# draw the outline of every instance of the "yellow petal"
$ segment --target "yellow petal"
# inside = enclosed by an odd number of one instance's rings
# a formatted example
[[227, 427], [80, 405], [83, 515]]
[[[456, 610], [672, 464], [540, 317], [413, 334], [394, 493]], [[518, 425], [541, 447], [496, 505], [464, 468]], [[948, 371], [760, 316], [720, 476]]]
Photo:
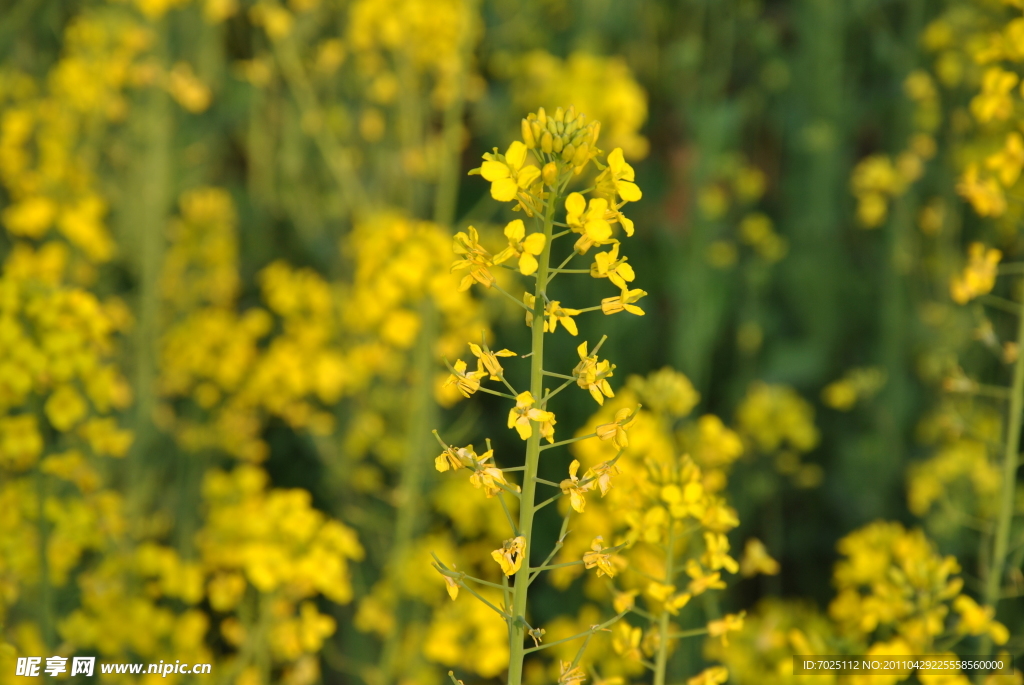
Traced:
[[526, 160], [527, 150], [526, 146], [521, 141], [514, 141], [509, 147], [506, 152], [505, 157], [509, 165], [515, 169], [520, 169]]
[[622, 199], [631, 202], [635, 202], [641, 199], [642, 193], [638, 186], [634, 183], [626, 181], [620, 181], [616, 183], [616, 187]]
[[542, 172], [534, 166], [527, 166], [518, 174], [518, 184], [520, 188], [525, 189], [530, 188], [540, 176]]
[[634, 222], [626, 217], [626, 216], [620, 213], [618, 216], [619, 221], [628, 237], [634, 235]]
[[517, 242], [522, 241], [525, 234], [525, 227], [521, 218], [508, 223], [504, 230], [504, 234], [510, 241]]
[[572, 192], [567, 198], [565, 202], [565, 207], [568, 214], [575, 216], [581, 215], [586, 210], [586, 202], [583, 196], [577, 192]]
[[586, 233], [590, 238], [596, 242], [602, 242], [608, 240], [612, 233], [611, 225], [606, 221], [602, 219], [595, 219], [587, 222], [585, 228]]
[[[542, 233], [536, 232], [527, 237], [523, 243], [523, 249], [527, 252], [533, 255], [540, 255], [544, 248], [546, 243], [546, 236]], [[521, 219], [518, 223], [522, 224]]]
[[524, 252], [520, 257], [519, 262], [519, 269], [522, 274], [528, 276], [534, 274], [537, 270], [539, 265], [537, 260], [534, 256], [528, 252]]
[[481, 167], [481, 175], [487, 180], [493, 182], [505, 178], [510, 178], [510, 171], [507, 165], [496, 161], [484, 161]]
[[492, 182], [491, 190], [491, 194], [494, 199], [504, 203], [515, 199], [518, 189], [517, 184], [510, 178], [501, 178]]

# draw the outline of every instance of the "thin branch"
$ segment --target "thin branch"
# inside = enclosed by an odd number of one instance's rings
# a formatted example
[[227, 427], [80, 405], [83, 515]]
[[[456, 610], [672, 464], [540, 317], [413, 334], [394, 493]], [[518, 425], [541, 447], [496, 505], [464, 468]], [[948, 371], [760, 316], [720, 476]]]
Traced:
[[573, 443], [591, 438], [596, 437], [598, 433], [593, 433], [587, 435], [561, 441], [546, 445], [541, 445], [540, 450], [545, 450]]
[[566, 381], [560, 386], [553, 391], [549, 390], [547, 394], [542, 398], [541, 405], [542, 407], [546, 405], [549, 400], [563, 390], [573, 383], [577, 379], [572, 378]]
[[988, 305], [1020, 316], [1022, 312], [1022, 306], [1021, 304], [1002, 297], [990, 294], [986, 294], [977, 298], [981, 304]]
[[540, 504], [534, 507], [534, 512], [538, 511], [546, 506], [564, 496], [562, 492], [551, 497]]
[[509, 293], [495, 283], [492, 286], [512, 301], [517, 304], [529, 313], [534, 314], [533, 310], [526, 306], [524, 302]]
[[564, 638], [560, 640], [524, 650], [524, 654], [536, 652], [561, 644], [592, 635], [606, 628], [621, 619], [627, 612], [622, 612], [601, 624], [592, 626], [589, 630], [570, 637]]

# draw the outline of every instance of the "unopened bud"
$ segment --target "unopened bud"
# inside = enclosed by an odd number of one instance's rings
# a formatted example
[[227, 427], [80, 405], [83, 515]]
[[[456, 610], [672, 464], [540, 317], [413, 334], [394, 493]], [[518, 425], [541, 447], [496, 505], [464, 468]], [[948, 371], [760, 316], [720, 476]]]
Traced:
[[528, 149], [534, 149], [536, 146], [536, 141], [530, 123], [526, 118], [521, 121], [521, 131], [524, 143]]
[[563, 140], [561, 136], [555, 136], [553, 142], [553, 148], [556, 153], [560, 153], [563, 148]]
[[559, 123], [563, 123], [565, 118], [565, 112], [561, 107], [557, 107], [554, 116], [554, 120]]
[[577, 167], [583, 166], [588, 161], [589, 157], [590, 148], [588, 144], [584, 142], [576, 149], [572, 159], [572, 164]]
[[549, 162], [543, 167], [542, 176], [545, 184], [549, 186], [555, 186], [557, 182], [558, 173], [556, 164], [553, 162]]
[[546, 127], [547, 123], [547, 116], [545, 111], [543, 107], [540, 107], [536, 115], [537, 120], [541, 127]]
[[570, 142], [562, 148], [561, 155], [563, 161], [568, 162], [572, 160], [576, 149]]
[[551, 153], [552, 149], [553, 137], [550, 131], [545, 131], [540, 139], [540, 147], [543, 152], [547, 153]]

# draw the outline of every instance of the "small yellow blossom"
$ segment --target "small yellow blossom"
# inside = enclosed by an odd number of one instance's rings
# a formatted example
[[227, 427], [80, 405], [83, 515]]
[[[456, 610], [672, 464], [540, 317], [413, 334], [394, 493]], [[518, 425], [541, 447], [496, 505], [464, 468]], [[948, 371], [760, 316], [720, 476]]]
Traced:
[[621, 290], [628, 290], [627, 282], [633, 282], [635, 274], [631, 266], [626, 263], [627, 257], [618, 258], [619, 243], [615, 242], [610, 251], [595, 254], [595, 262], [591, 266], [591, 276], [595, 278], [607, 278]]
[[727, 668], [722, 666], [714, 666], [703, 671], [697, 675], [687, 680], [687, 685], [721, 685], [727, 681], [729, 677], [729, 672]]
[[627, 431], [635, 423], [638, 413], [628, 408], [623, 408], [618, 410], [614, 416], [614, 421], [609, 423], [599, 425], [595, 429], [598, 438], [602, 440], [611, 440], [616, 447], [620, 449], [627, 447], [629, 443]]
[[634, 608], [636, 596], [640, 593], [636, 589], [623, 592], [615, 592], [613, 600], [613, 608], [618, 613], [623, 613], [633, 608]]
[[452, 272], [469, 268], [469, 272], [461, 280], [459, 290], [466, 291], [474, 280], [489, 289], [495, 282], [495, 278], [488, 268], [494, 265], [494, 260], [488, 251], [480, 245], [478, 232], [475, 227], [469, 226], [466, 232], [458, 232], [453, 239], [453, 251], [462, 258], [454, 262], [451, 268]]
[[[608, 167], [601, 175], [611, 182], [617, 194], [626, 202], [636, 202], [642, 198], [642, 193], [639, 188], [634, 182], [634, 170], [629, 164], [625, 162], [622, 148], [616, 148], [608, 154], [607, 161]], [[632, 235], [631, 228], [626, 228], [627, 234]], [[601, 179], [597, 180], [600, 184]]]
[[584, 493], [592, 489], [594, 486], [593, 482], [581, 481], [576, 475], [580, 466], [579, 460], [573, 460], [569, 467], [569, 478], [562, 480], [560, 486], [563, 493], [570, 496], [570, 503], [573, 509], [579, 513], [583, 513], [585, 508], [586, 502]]
[[688, 589], [693, 596], [697, 596], [708, 590], [715, 589], [724, 589], [726, 586], [725, 582], [721, 580], [721, 576], [720, 572], [706, 573], [699, 563], [692, 559], [687, 563], [686, 572], [691, 578]]
[[574, 247], [575, 251], [580, 254], [585, 254], [592, 246], [608, 244], [616, 242], [612, 237], [612, 228], [607, 219], [608, 211], [608, 201], [603, 198], [592, 198], [588, 206], [584, 197], [580, 193], [574, 192], [569, 195], [565, 202], [566, 214], [566, 222], [572, 231], [581, 234]]
[[450, 469], [454, 471], [468, 466], [476, 470], [485, 467], [485, 462], [493, 458], [493, 450], [489, 450], [481, 455], [476, 454], [472, 444], [465, 447], [456, 448], [452, 446], [447, 447], [443, 453], [435, 458], [435, 469], [440, 472], [445, 472]]
[[435, 469], [440, 472], [445, 472], [450, 469], [454, 471], [466, 467], [459, 455], [459, 450], [453, 447], [447, 447], [442, 454], [435, 458]]
[[635, 289], [629, 290], [623, 289], [620, 295], [615, 297], [605, 298], [602, 300], [601, 307], [604, 314], [609, 315], [624, 311], [641, 316], [646, 313], [639, 307], [634, 305], [635, 302], [647, 295], [646, 291], [639, 289]]
[[[446, 574], [442, 573], [442, 577], [445, 583], [445, 588], [449, 596], [452, 601], [456, 600], [460, 589], [460, 582]], [[456, 570], [456, 565], [453, 562], [452, 569]]]
[[746, 613], [744, 610], [737, 614], [728, 614], [721, 619], [710, 622], [707, 627], [711, 637], [720, 637], [723, 646], [728, 646], [728, 633], [742, 630]]
[[530, 391], [525, 391], [516, 397], [516, 406], [509, 411], [508, 428], [515, 428], [522, 439], [527, 440], [532, 436], [532, 426], [530, 422], [534, 421], [540, 424], [541, 435], [553, 443], [555, 416], [552, 412], [545, 411], [534, 407], [535, 401]]
[[957, 193], [966, 198], [971, 204], [977, 214], [983, 217], [988, 216], [999, 217], [1005, 212], [1007, 207], [1005, 194], [995, 178], [980, 176], [978, 165], [973, 163], [968, 165], [956, 188]]
[[51, 394], [44, 406], [44, 411], [51, 424], [59, 431], [66, 432], [78, 424], [88, 410], [86, 403], [79, 392], [69, 385], [63, 385]]
[[526, 539], [522, 535], [505, 541], [502, 548], [492, 551], [492, 557], [501, 567], [503, 573], [507, 576], [513, 576], [520, 568], [525, 555], [526, 543]]
[[490, 498], [500, 493], [503, 485], [518, 491], [518, 486], [512, 486], [504, 477], [503, 473], [499, 468], [492, 466], [487, 466], [475, 471], [470, 477], [470, 483], [476, 488], [483, 489], [486, 497]]
[[705, 547], [705, 551], [702, 557], [701, 562], [712, 570], [724, 569], [731, 573], [736, 573], [739, 569], [738, 563], [728, 554], [729, 548], [728, 538], [723, 534], [720, 533], [704, 532]]
[[678, 615], [679, 610], [688, 604], [692, 597], [692, 593], [676, 593], [677, 587], [674, 585], [656, 582], [650, 582], [647, 588], [648, 594], [655, 600], [663, 604], [665, 611], [673, 615]]
[[514, 141], [509, 147], [504, 155], [497, 154], [497, 149], [492, 153], [484, 153], [484, 162], [478, 172], [487, 180], [491, 182], [491, 196], [500, 202], [507, 202], [515, 199], [519, 192], [527, 190], [535, 183], [540, 176], [540, 170], [534, 165], [525, 165], [528, 151], [526, 146], [521, 141]]
[[749, 538], [746, 543], [743, 556], [740, 562], [740, 571], [743, 576], [750, 577], [758, 574], [775, 575], [780, 572], [780, 563], [770, 556], [764, 544], [756, 538]]
[[979, 605], [970, 597], [966, 595], [960, 595], [953, 601], [953, 607], [960, 616], [959, 631], [964, 634], [977, 635], [988, 634], [994, 643], [998, 645], [1005, 644], [1009, 638], [1009, 632], [1003, 624], [993, 619], [995, 612], [992, 607], [983, 607]]
[[503, 349], [496, 352], [492, 352], [484, 346], [483, 348], [473, 343], [469, 343], [470, 350], [479, 360], [479, 362], [489, 375], [490, 380], [496, 381], [501, 379], [503, 375], [503, 368], [496, 357], [513, 357], [517, 354], [507, 349]]
[[509, 246], [494, 256], [493, 264], [501, 264], [517, 256], [519, 271], [524, 275], [533, 275], [537, 270], [539, 265], [536, 257], [542, 255], [546, 242], [546, 237], [543, 233], [537, 232], [526, 236], [524, 222], [518, 219], [509, 223], [503, 231], [509, 242]]
[[553, 300], [548, 303], [546, 310], [545, 330], [553, 333], [557, 328], [557, 324], [561, 323], [570, 334], [574, 336], [578, 335], [578, 329], [576, 323], [571, 317], [579, 315], [581, 313], [578, 309], [563, 308], [558, 301]]
[[572, 666], [572, 663], [567, 661], [560, 661], [560, 673], [558, 681], [558, 685], [579, 685], [586, 680], [586, 675], [583, 669], [578, 666]]
[[482, 369], [479, 361], [476, 371], [467, 372], [467, 364], [460, 359], [456, 361], [452, 368], [452, 372], [444, 384], [444, 388], [454, 383], [464, 397], [469, 397], [480, 389], [481, 379], [487, 376], [487, 372]]
[[950, 291], [952, 299], [959, 304], [963, 304], [983, 294], [989, 293], [994, 286], [997, 273], [997, 266], [1002, 257], [1002, 253], [997, 249], [986, 249], [982, 243], [976, 242], [971, 244], [968, 250], [968, 262], [960, 275], [953, 278], [950, 285]]
[[616, 623], [613, 629], [612, 646], [614, 652], [629, 661], [638, 661], [642, 660], [643, 656], [640, 646], [642, 635], [642, 629], [639, 627], [635, 627], [623, 620]]
[[605, 397], [611, 398], [615, 396], [607, 379], [612, 376], [615, 365], [611, 364], [608, 360], [598, 361], [596, 354], [588, 354], [588, 344], [585, 340], [577, 349], [581, 362], [573, 369], [573, 374], [577, 379], [578, 386], [589, 391], [592, 396], [602, 406]]
[[1012, 132], [1008, 134], [1004, 148], [988, 157], [985, 162], [987, 168], [996, 173], [1001, 184], [1007, 188], [1012, 187], [1017, 181], [1024, 166], [1024, 139], [1018, 132]]
[[587, 480], [593, 480], [597, 485], [601, 493], [603, 498], [611, 488], [612, 484], [611, 480], [613, 476], [619, 473], [618, 467], [612, 462], [603, 462], [588, 470], [586, 477]]
[[1018, 83], [1019, 78], [1015, 73], [1004, 70], [998, 67], [989, 67], [982, 76], [981, 92], [972, 99], [970, 103], [971, 112], [979, 122], [984, 123], [994, 119], [1001, 120], [1009, 118], [1013, 110], [1013, 103], [1010, 92]]
[[[544, 330], [550, 333], [556, 331], [559, 321], [571, 335], [578, 335], [578, 328], [572, 317], [581, 314], [579, 310], [561, 307], [560, 301], [549, 301], [545, 309]], [[536, 304], [536, 297], [527, 291], [522, 299], [527, 309], [525, 318], [527, 326], [532, 327], [534, 318], [533, 310]]]

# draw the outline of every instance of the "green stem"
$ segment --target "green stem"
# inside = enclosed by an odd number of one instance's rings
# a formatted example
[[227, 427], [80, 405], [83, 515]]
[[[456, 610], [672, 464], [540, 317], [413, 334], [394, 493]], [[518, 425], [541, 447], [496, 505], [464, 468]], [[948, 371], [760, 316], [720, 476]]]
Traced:
[[[134, 513], [141, 514], [160, 499], [161, 479], [168, 475], [161, 465], [158, 433], [152, 419], [157, 406], [159, 369], [158, 348], [161, 331], [161, 295], [160, 282], [165, 250], [167, 218], [172, 200], [173, 176], [174, 111], [168, 95], [159, 88], [151, 88], [139, 94], [139, 112], [132, 119], [132, 139], [138, 146], [137, 163], [129, 167], [133, 178], [126, 179], [129, 197], [121, 229], [125, 236], [139, 236], [132, 248], [137, 260], [133, 265], [138, 279], [138, 324], [135, 331], [135, 438], [128, 466], [133, 495], [129, 505]], [[155, 56], [159, 63], [167, 64], [168, 29], [165, 20], [152, 25], [156, 39]]]
[[[665, 685], [668, 656], [669, 626], [669, 612], [663, 606], [658, 627], [660, 637], [654, 672], [654, 685]], [[665, 584], [673, 585], [674, 571], [674, 529], [671, 522], [668, 527], [668, 536], [666, 550], [666, 563]]]
[[[523, 563], [517, 573], [513, 591], [510, 639], [510, 660], [507, 685], [521, 685], [525, 652], [525, 616], [531, 570], [529, 561], [531, 552], [535, 497], [540, 453], [540, 425], [531, 421], [532, 433], [527, 443], [526, 458], [520, 506], [519, 532], [526, 540]], [[556, 192], [551, 192], [548, 199], [544, 220], [545, 246], [540, 258], [536, 279], [534, 307], [534, 324], [532, 328], [530, 391], [534, 398], [543, 398], [544, 324], [545, 295], [548, 282], [553, 219], [557, 200]]]
[[47, 551], [49, 539], [49, 526], [46, 519], [45, 506], [47, 495], [46, 476], [41, 470], [36, 469], [36, 484], [38, 503], [37, 509], [38, 523], [38, 541], [40, 598], [39, 609], [40, 627], [43, 644], [47, 649], [51, 649], [55, 646], [53, 597]]
[[[1003, 476], [999, 510], [997, 518], [991, 562], [986, 577], [985, 590], [983, 599], [986, 606], [995, 607], [998, 601], [1005, 568], [1012, 522], [1017, 469], [1019, 465], [1020, 439], [1024, 409], [1024, 355], [1018, 355], [1014, 367], [1003, 459]], [[1024, 344], [1024, 316], [1019, 317], [1017, 341], [1019, 345]], [[981, 644], [981, 655], [988, 655], [991, 648], [991, 641], [986, 637]]]
[[573, 443], [592, 438], [597, 436], [597, 433], [592, 433], [586, 435], [553, 443], [540, 447], [541, 451]]
[[[454, 221], [457, 205], [459, 185], [460, 157], [463, 128], [462, 124], [466, 109], [465, 86], [469, 63], [472, 58], [475, 37], [470, 30], [465, 30], [460, 33], [459, 59], [454, 97], [444, 112], [443, 127], [443, 153], [438, 175], [438, 183], [435, 194], [434, 222], [448, 227]], [[475, 16], [477, 0], [464, 0], [465, 16]]]
[[[388, 568], [400, 569], [408, 555], [422, 517], [422, 492], [426, 466], [429, 461], [421, 436], [426, 434], [433, 423], [436, 407], [433, 397], [433, 350], [437, 332], [436, 311], [432, 301], [425, 297], [420, 306], [422, 325], [421, 334], [414, 352], [413, 362], [416, 375], [411, 393], [412, 415], [407, 436], [406, 458], [397, 493], [398, 509], [396, 516], [395, 531]], [[400, 600], [397, 609], [397, 626], [390, 634], [382, 650], [380, 663], [381, 683], [390, 683], [395, 679], [402, 638], [405, 634], [404, 623], [410, 610], [406, 602]]]

